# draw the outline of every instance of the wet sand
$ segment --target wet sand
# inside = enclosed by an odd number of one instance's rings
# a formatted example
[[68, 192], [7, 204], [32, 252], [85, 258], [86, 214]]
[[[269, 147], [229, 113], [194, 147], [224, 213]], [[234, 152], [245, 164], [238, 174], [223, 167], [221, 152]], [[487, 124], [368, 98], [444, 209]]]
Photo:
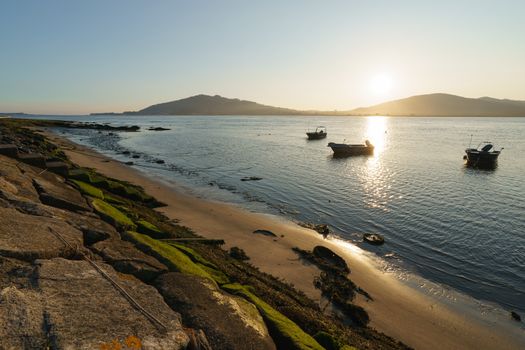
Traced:
[[[72, 161], [81, 166], [93, 168], [105, 175], [130, 182], [143, 187], [145, 191], [167, 205], [158, 209], [170, 218], [179, 220], [180, 224], [187, 226], [203, 237], [225, 239], [225, 248], [236, 246], [242, 248], [251, 259], [251, 263], [263, 270], [290, 283], [313, 299], [322, 303], [319, 291], [314, 288], [312, 280], [320, 271], [315, 267], [301, 262], [291, 248], [313, 249], [316, 244], [327, 246], [345, 258], [352, 272], [350, 278], [373, 297], [373, 302], [360, 299], [356, 302], [367, 310], [371, 319], [370, 326], [417, 349], [525, 349], [525, 331], [489, 320], [482, 321], [467, 314], [460, 304], [444, 303], [438, 299], [406, 284], [390, 273], [382, 271], [368, 254], [353, 245], [334, 239], [325, 239], [317, 233], [282, 218], [264, 214], [250, 212], [234, 205], [202, 199], [189, 195], [175, 184], [151, 177], [133, 167], [106, 157], [88, 148], [76, 144], [58, 135], [46, 132], [47, 136], [64, 149]], [[252, 233], [259, 229], [272, 231], [276, 237]]]

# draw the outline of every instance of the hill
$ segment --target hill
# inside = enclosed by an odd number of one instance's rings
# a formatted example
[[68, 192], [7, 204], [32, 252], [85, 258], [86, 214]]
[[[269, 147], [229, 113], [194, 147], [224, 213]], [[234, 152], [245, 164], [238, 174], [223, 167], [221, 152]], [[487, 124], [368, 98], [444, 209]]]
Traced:
[[155, 115], [294, 115], [303, 114], [302, 112], [291, 109], [268, 106], [245, 100], [224, 98], [218, 95], [212, 96], [202, 94], [170, 102], [153, 105], [136, 112], [127, 112], [124, 114]]
[[348, 114], [355, 115], [377, 115], [410, 116], [477, 116], [510, 117], [525, 117], [525, 101], [520, 101], [504, 99], [499, 99], [487, 97], [475, 98], [467, 98], [450, 94], [438, 93], [430, 94], [414, 96], [408, 98], [391, 101], [369, 107], [359, 108], [349, 111]]

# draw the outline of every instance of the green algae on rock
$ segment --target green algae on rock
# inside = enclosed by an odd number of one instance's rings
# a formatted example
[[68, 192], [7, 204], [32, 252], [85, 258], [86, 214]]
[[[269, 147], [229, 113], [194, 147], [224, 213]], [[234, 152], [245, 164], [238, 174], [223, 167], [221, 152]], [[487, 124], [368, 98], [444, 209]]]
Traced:
[[148, 236], [137, 232], [129, 231], [123, 236], [137, 245], [139, 249], [143, 250], [147, 254], [151, 254], [173, 271], [204, 277], [214, 281], [211, 275], [195, 263], [184, 253], [169, 244], [159, 241]]
[[140, 233], [145, 234], [152, 237], [157, 239], [161, 238], [165, 238], [169, 235], [166, 234], [153, 224], [145, 220], [141, 219], [141, 220], [136, 221], [137, 227], [137, 231]]
[[104, 200], [104, 196], [103, 192], [99, 189], [89, 184], [82, 181], [78, 180], [71, 179], [70, 181], [77, 185], [79, 189], [83, 194], [96, 198], [103, 200]]
[[93, 207], [97, 213], [101, 216], [101, 218], [120, 229], [126, 230], [127, 228], [132, 230], [136, 228], [136, 226], [126, 215], [116, 208], [110, 204], [99, 199], [93, 199], [92, 203]]
[[221, 286], [223, 289], [233, 294], [239, 295], [244, 297], [255, 305], [265, 320], [272, 336], [277, 345], [280, 347], [292, 350], [325, 350], [313, 337], [306, 333], [295, 323], [251, 292], [248, 287], [235, 283]]

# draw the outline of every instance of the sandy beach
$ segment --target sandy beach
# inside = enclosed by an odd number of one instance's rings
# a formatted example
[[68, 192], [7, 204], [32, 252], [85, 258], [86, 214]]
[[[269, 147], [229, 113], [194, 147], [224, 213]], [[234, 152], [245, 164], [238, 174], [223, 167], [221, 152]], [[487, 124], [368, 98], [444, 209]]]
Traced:
[[[359, 248], [335, 239], [325, 239], [316, 232], [301, 227], [290, 221], [270, 215], [250, 212], [234, 205], [206, 200], [189, 195], [174, 184], [164, 182], [160, 179], [149, 177], [144, 173], [132, 167], [106, 157], [92, 150], [74, 143], [58, 135], [46, 132], [47, 136], [63, 149], [69, 158], [78, 165], [95, 169], [104, 175], [127, 181], [143, 187], [145, 191], [167, 205], [158, 209], [168, 217], [177, 220], [203, 237], [224, 239], [228, 248], [234, 246], [243, 248], [255, 266], [294, 285], [313, 299], [321, 302], [320, 292], [314, 288], [312, 281], [319, 271], [316, 267], [303, 263], [291, 249], [297, 247], [310, 250], [317, 245], [327, 246], [345, 258], [352, 272], [350, 278], [373, 297], [373, 302], [361, 299], [357, 302], [369, 312], [372, 327], [417, 349], [519, 349], [525, 347], [525, 330], [507, 328], [495, 321], [479, 321], [460, 311], [460, 304], [453, 308], [437, 299], [403, 283], [392, 274], [382, 271], [370, 257]], [[277, 237], [254, 234], [257, 229], [271, 230]]]

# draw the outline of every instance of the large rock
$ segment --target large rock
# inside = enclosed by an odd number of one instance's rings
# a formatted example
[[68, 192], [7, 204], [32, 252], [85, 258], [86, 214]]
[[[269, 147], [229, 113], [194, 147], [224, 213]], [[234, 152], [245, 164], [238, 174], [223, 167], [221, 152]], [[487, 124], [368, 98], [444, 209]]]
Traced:
[[159, 262], [151, 256], [145, 254], [136, 248], [132, 243], [118, 239], [111, 239], [96, 243], [91, 248], [106, 261], [110, 263], [117, 271], [124, 273], [131, 274], [144, 281], [149, 281], [155, 278], [160, 274], [168, 271], [167, 267]]
[[92, 210], [89, 206], [84, 198], [79, 192], [63, 182], [62, 183], [57, 175], [55, 182], [49, 181], [41, 178], [33, 179], [33, 183], [38, 193], [39, 193], [40, 201], [45, 204], [59, 208], [79, 212]]
[[30, 280], [32, 275], [33, 270], [33, 266], [31, 263], [11, 258], [0, 256], [0, 290], [7, 287], [11, 286], [15, 286], [18, 288], [29, 288], [31, 284]]
[[47, 339], [43, 325], [43, 317], [44, 313], [41, 295], [35, 291], [28, 289], [22, 289], [12, 286], [0, 290], [0, 349], [47, 349]]
[[221, 349], [276, 349], [262, 318], [255, 307], [255, 306], [240, 298], [226, 293], [220, 290], [209, 280], [196, 276], [173, 272], [161, 275], [155, 282], [156, 287], [170, 305], [181, 313], [184, 323], [193, 328], [203, 330], [212, 348], [216, 350]]
[[95, 214], [88, 212], [84, 212], [81, 214], [46, 205], [24, 198], [3, 190], [0, 187], [0, 207], [6, 207], [13, 208], [22, 213], [35, 216], [40, 216], [59, 219], [79, 230], [83, 232], [84, 244], [89, 245], [93, 244], [99, 241], [111, 238], [120, 237], [113, 226], [101, 220]]
[[[0, 176], [3, 180], [3, 183], [7, 182], [16, 187], [16, 192], [13, 193], [38, 202], [38, 195], [32, 184], [31, 180], [35, 175], [30, 166], [20, 164], [15, 160], [0, 155]], [[11, 191], [14, 187], [7, 185], [10, 189], [7, 191]], [[0, 183], [0, 188], [4, 188], [3, 187]]]
[[[62, 256], [73, 256], [83, 249], [82, 232], [69, 225], [60, 219], [38, 216], [24, 214], [12, 208], [0, 208], [0, 255], [28, 261], [40, 258], [50, 258]], [[75, 249], [73, 249], [68, 246], [57, 236], [59, 235]]]
[[164, 329], [149, 319], [135, 307], [114, 286], [86, 261], [74, 261], [58, 258], [50, 260], [37, 260], [36, 283], [44, 301], [45, 328], [51, 341], [51, 348], [62, 349], [101, 349], [106, 345], [117, 344], [123, 345], [126, 339], [138, 339], [142, 345], [142, 349], [184, 349], [188, 343], [188, 338], [182, 327], [180, 316], [168, 307], [158, 292], [153, 288], [128, 275], [120, 275], [108, 265], [99, 263], [100, 268], [122, 287], [145, 309], [167, 327]]

